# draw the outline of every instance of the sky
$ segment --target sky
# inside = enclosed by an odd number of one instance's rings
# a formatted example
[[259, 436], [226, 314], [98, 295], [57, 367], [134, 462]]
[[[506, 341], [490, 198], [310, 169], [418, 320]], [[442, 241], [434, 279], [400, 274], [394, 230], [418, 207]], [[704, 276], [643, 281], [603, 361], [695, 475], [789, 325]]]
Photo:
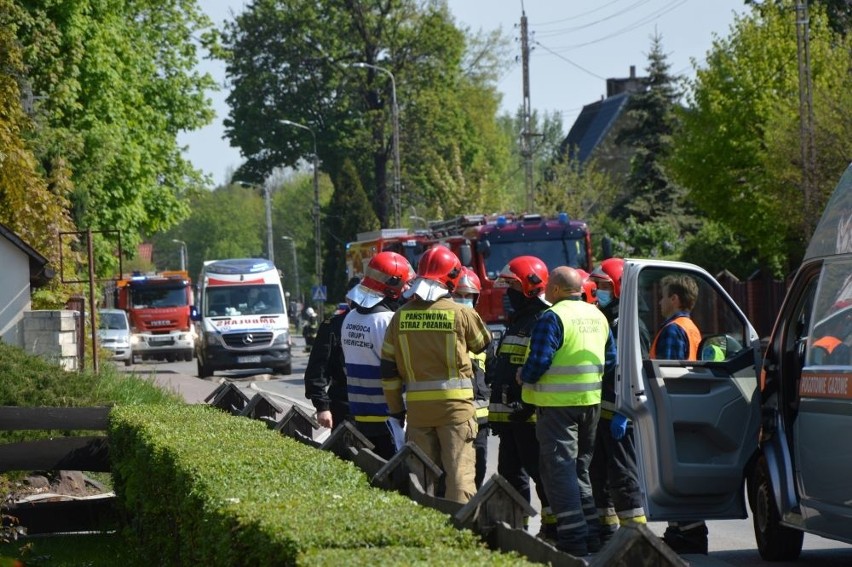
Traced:
[[[743, 0], [448, 0], [449, 7], [459, 26], [485, 32], [500, 28], [512, 40], [510, 69], [498, 80], [497, 88], [502, 94], [501, 112], [514, 113], [523, 103], [522, 67], [520, 61], [520, 23], [522, 15], [526, 13], [531, 47], [529, 70], [531, 108], [540, 113], [561, 113], [566, 134], [584, 106], [605, 97], [607, 78], [627, 78], [633, 65], [638, 76], [644, 75], [652, 36], [658, 32], [673, 73], [693, 77], [691, 60], [702, 66], [715, 35], [727, 37], [735, 13], [744, 13]], [[208, 127], [179, 136], [179, 143], [187, 148], [184, 154], [196, 167], [212, 177], [214, 185], [222, 185], [243, 160], [237, 148], [232, 148], [224, 137], [223, 119], [228, 115], [225, 90], [208, 93], [217, 116]], [[200, 4], [217, 26], [243, 9], [246, 0], [202, 0]], [[224, 64], [204, 60], [198, 68], [210, 73], [221, 86], [225, 83]]]

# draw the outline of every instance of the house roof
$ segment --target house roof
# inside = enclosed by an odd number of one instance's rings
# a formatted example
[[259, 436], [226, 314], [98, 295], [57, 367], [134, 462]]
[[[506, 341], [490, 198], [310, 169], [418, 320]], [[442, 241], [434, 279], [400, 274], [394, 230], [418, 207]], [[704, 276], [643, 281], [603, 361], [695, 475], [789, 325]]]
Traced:
[[629, 97], [630, 93], [625, 92], [597, 101], [584, 107], [562, 144], [563, 153], [567, 150], [569, 157], [578, 159], [581, 164], [587, 160], [598, 145], [602, 142], [624, 110]]
[[54, 270], [47, 266], [48, 260], [25, 242], [15, 233], [6, 226], [0, 223], [0, 236], [4, 237], [11, 243], [28, 255], [29, 259], [30, 280], [30, 284], [33, 288], [42, 287], [48, 283], [55, 275]]

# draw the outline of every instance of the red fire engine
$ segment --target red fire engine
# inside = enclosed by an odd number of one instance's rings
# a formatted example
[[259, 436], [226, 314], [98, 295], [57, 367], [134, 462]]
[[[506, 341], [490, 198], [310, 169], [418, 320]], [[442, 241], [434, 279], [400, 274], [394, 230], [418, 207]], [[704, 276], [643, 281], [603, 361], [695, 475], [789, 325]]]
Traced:
[[429, 231], [417, 231], [413, 232], [406, 229], [382, 229], [374, 231], [358, 233], [358, 241], [347, 243], [346, 250], [346, 265], [348, 277], [362, 277], [371, 258], [379, 252], [390, 251], [403, 255], [416, 270], [417, 262], [421, 254], [432, 244], [433, 240]]
[[[584, 221], [570, 219], [565, 212], [551, 219], [537, 214], [515, 215], [509, 213], [501, 215], [465, 215], [453, 219], [431, 222], [428, 230], [413, 232], [403, 229], [389, 229], [359, 234], [359, 240], [347, 245], [347, 267], [349, 275], [361, 275], [369, 259], [380, 251], [391, 250], [405, 255], [415, 268], [422, 252], [434, 244], [446, 245], [459, 257], [463, 265], [471, 267], [480, 278], [483, 290], [476, 308], [487, 324], [498, 329], [502, 328], [508, 319], [509, 307], [504, 288], [494, 287], [497, 275], [510, 260], [518, 256], [531, 255], [538, 257], [551, 269], [563, 265], [592, 271], [594, 262], [590, 230]], [[603, 242], [603, 258], [610, 257], [608, 241]]]
[[165, 271], [160, 273], [145, 275], [134, 275], [116, 282], [116, 305], [127, 312], [131, 328], [132, 359], [163, 359], [171, 361], [180, 359], [191, 361], [193, 356], [194, 342], [194, 333], [190, 318], [190, 307], [193, 303], [193, 294], [191, 281], [186, 271]]
[[[538, 214], [513, 215], [505, 214], [492, 216], [478, 215], [467, 215], [444, 221], [430, 223], [431, 233], [436, 242], [449, 246], [466, 266], [471, 267], [481, 279], [482, 291], [476, 309], [489, 326], [502, 327], [507, 321], [510, 310], [504, 288], [494, 286], [495, 281], [502, 268], [515, 257], [529, 255], [538, 257], [551, 269], [563, 265], [591, 271], [594, 263], [590, 230], [584, 221], [570, 219], [567, 213], [561, 213], [553, 218], [546, 218]], [[608, 245], [604, 243], [604, 257], [609, 255]]]

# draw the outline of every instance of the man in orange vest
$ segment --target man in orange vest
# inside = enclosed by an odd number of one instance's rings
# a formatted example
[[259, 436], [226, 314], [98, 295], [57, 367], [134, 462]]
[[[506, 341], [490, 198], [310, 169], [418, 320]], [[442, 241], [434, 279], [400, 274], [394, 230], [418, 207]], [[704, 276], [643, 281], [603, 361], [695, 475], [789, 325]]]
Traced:
[[[698, 347], [701, 340], [701, 332], [691, 318], [691, 312], [696, 303], [698, 295], [698, 286], [695, 280], [686, 274], [679, 273], [666, 276], [660, 281], [661, 293], [659, 304], [661, 312], [666, 319], [652, 343], [650, 353], [651, 359], [680, 360], [698, 360]], [[708, 530], [705, 522], [700, 520], [693, 522], [670, 522], [662, 538], [676, 553], [708, 553]]]

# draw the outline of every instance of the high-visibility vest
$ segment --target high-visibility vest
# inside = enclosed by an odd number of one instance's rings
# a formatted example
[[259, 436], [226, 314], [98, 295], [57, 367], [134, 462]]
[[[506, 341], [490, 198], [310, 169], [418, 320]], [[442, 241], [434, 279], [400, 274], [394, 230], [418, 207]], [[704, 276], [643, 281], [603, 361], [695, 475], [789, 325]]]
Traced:
[[363, 314], [356, 310], [348, 312], [343, 323], [341, 340], [347, 376], [347, 389], [349, 404], [349, 410], [356, 422], [386, 422], [389, 412], [383, 390], [380, 375], [380, 351], [385, 331], [393, 315], [392, 311], [381, 311]]
[[609, 333], [609, 325], [606, 318], [596, 306], [580, 301], [564, 300], [557, 303], [550, 308], [560, 319], [563, 329], [563, 342], [559, 349], [555, 352], [549, 368], [535, 384], [523, 383], [522, 398], [525, 402], [544, 407], [586, 406], [600, 404], [601, 399], [602, 376], [604, 367], [606, 344]]
[[486, 354], [484, 351], [480, 353], [468, 353], [474, 368], [474, 396], [475, 416], [478, 423], [483, 425], [488, 423], [489, 409], [489, 401], [486, 393], [479, 390], [484, 387], [487, 391], [487, 387], [484, 383], [484, 378], [481, 374], [477, 375], [477, 372], [483, 373], [486, 365]]
[[[680, 316], [670, 321], [666, 325], [674, 324], [680, 327], [686, 334], [688, 341], [688, 354], [686, 360], [698, 360], [698, 346], [701, 340], [701, 333], [690, 317]], [[653, 342], [649, 355], [651, 359], [657, 359], [656, 352], [657, 343], [661, 333], [659, 331]]]

